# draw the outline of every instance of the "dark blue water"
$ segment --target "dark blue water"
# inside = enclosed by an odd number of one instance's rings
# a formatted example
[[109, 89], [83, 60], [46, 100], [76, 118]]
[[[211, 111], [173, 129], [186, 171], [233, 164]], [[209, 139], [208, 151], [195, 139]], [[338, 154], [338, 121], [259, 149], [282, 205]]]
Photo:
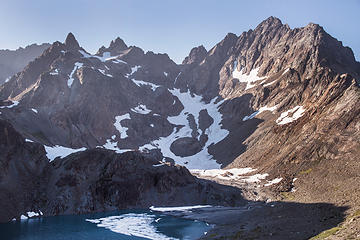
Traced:
[[0, 240], [82, 240], [86, 239], [95, 240], [125, 240], [156, 239], [162, 240], [175, 239], [184, 239], [189, 240], [196, 239], [200, 237], [211, 228], [208, 224], [202, 222], [172, 217], [149, 211], [116, 211], [118, 212], [89, 214], [83, 215], [74, 215], [36, 218], [8, 223], [4, 224], [0, 224]]

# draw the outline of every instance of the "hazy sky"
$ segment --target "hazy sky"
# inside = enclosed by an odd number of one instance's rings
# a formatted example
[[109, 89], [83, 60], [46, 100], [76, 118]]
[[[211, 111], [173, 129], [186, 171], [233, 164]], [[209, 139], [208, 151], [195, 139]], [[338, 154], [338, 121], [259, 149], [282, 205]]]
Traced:
[[73, 32], [82, 47], [93, 53], [103, 45], [108, 46], [111, 40], [119, 36], [129, 45], [135, 45], [147, 50], [169, 54], [174, 61], [179, 62], [188, 54], [192, 47], [203, 44], [208, 50], [223, 38], [229, 31], [238, 35], [251, 28], [255, 28], [260, 22], [270, 16], [276, 16], [293, 28], [304, 26], [310, 22], [318, 23], [329, 33], [347, 46], [351, 47], [358, 61], [360, 60], [360, 0], [348, 0], [344, 1], [332, 0], [251, 0], [247, 1], [235, 0], [140, 0], [57, 0], [0, 0], [0, 49], [13, 49], [33, 43], [53, 42], [58, 40], [63, 42], [68, 32]]

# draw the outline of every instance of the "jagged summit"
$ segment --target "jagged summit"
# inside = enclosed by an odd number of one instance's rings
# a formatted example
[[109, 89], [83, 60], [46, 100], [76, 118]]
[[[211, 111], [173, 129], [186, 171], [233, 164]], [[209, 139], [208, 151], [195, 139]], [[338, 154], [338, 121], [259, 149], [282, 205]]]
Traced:
[[103, 46], [98, 50], [96, 54], [98, 55], [102, 55], [105, 52], [110, 52], [111, 57], [112, 56], [115, 56], [120, 54], [124, 52], [122, 51], [128, 50], [129, 48], [123, 40], [119, 37], [115, 38], [117, 39], [111, 41], [109, 46], [108, 48], [104, 46]]
[[113, 49], [118, 51], [122, 51], [123, 50], [128, 49], [128, 47], [123, 40], [119, 37], [118, 36], [115, 40], [111, 41], [109, 48], [109, 49]]
[[68, 47], [70, 49], [79, 49], [80, 47], [80, 46], [76, 39], [74, 35], [70, 32], [67, 36], [65, 42], [66, 47]]
[[199, 45], [201, 46], [195, 47], [194, 47], [190, 52], [188, 56], [183, 60], [182, 64], [186, 64], [199, 63], [206, 57], [207, 51], [203, 45]]

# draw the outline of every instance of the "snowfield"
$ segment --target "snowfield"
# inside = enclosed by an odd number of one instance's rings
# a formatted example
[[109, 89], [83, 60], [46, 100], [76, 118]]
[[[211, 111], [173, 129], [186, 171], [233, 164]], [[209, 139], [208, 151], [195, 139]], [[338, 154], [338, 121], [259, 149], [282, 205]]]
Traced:
[[149, 110], [146, 106], [147, 105], [140, 104], [136, 107], [131, 109], [131, 111], [136, 112], [134, 113], [144, 114], [148, 114], [153, 110]]
[[287, 111], [283, 112], [280, 116], [276, 121], [276, 122], [278, 125], [282, 125], [293, 122], [294, 121], [298, 119], [302, 116], [303, 116], [304, 112], [305, 112], [305, 108], [302, 106], [297, 106]]
[[[222, 115], [219, 111], [219, 108], [223, 101], [216, 102], [216, 97], [209, 103], [202, 102], [202, 97], [189, 92], [182, 92], [178, 89], [168, 89], [172, 94], [180, 100], [184, 108], [178, 116], [174, 116], [168, 117], [168, 121], [173, 124], [182, 126], [180, 129], [174, 128], [172, 133], [166, 137], [162, 137], [138, 148], [140, 151], [144, 151], [152, 149], [160, 149], [164, 157], [172, 158], [178, 164], [185, 166], [189, 169], [216, 169], [220, 168], [220, 164], [216, 162], [212, 155], [208, 153], [208, 147], [212, 144], [216, 144], [225, 138], [229, 133], [226, 129], [222, 129]], [[193, 115], [195, 119], [195, 123], [198, 129], [199, 123], [199, 112], [203, 109], [207, 109], [209, 116], [214, 120], [213, 124], [204, 132], [208, 135], [208, 139], [205, 145], [201, 151], [194, 155], [186, 157], [180, 157], [175, 155], [170, 149], [171, 144], [177, 139], [185, 137], [191, 137], [192, 130], [189, 125], [188, 116]], [[197, 130], [199, 134], [203, 133], [199, 130]]]
[[243, 73], [244, 69], [240, 70], [237, 69], [238, 62], [236, 61], [235, 60], [233, 68], [232, 77], [237, 79], [240, 81], [238, 82], [246, 83], [245, 91], [255, 86], [257, 81], [266, 79], [266, 77], [258, 77], [258, 74], [259, 68], [252, 69], [249, 74], [247, 74]]
[[19, 101], [12, 101], [12, 104], [8, 106], [1, 106], [0, 109], [2, 109], [6, 108], [10, 109], [18, 105], [19, 103]]
[[83, 66], [83, 63], [77, 62], [74, 65], [74, 67], [71, 73], [70, 72], [69, 78], [67, 82], [68, 87], [71, 88], [72, 85], [74, 80], [73, 75], [75, 72]]
[[85, 151], [86, 149], [85, 147], [77, 149], [74, 149], [57, 145], [56, 145], [52, 147], [44, 145], [46, 153], [46, 155], [50, 161], [50, 162], [54, 160], [57, 157], [63, 158], [71, 154], [76, 152]]
[[268, 106], [261, 107], [261, 108], [250, 115], [248, 116], [246, 116], [241, 120], [246, 121], [250, 119], [252, 119], [262, 112], [266, 111], [270, 111], [273, 112], [277, 109], [277, 105], [276, 105], [272, 107], [266, 107]]
[[123, 139], [128, 137], [127, 132], [128, 128], [121, 125], [121, 121], [122, 121], [126, 119], [131, 119], [129, 113], [126, 114], [118, 116], [115, 117], [115, 121], [114, 125], [116, 129], [117, 129], [120, 134], [120, 139]]
[[223, 180], [233, 180], [246, 182], [251, 183], [261, 182], [261, 180], [264, 180], [268, 175], [267, 173], [261, 174], [257, 174], [248, 176], [249, 173], [256, 171], [256, 169], [248, 168], [233, 168], [231, 169], [208, 169], [210, 170], [194, 169], [190, 170], [190, 172], [194, 174], [198, 174], [201, 177], [208, 177], [215, 178]]

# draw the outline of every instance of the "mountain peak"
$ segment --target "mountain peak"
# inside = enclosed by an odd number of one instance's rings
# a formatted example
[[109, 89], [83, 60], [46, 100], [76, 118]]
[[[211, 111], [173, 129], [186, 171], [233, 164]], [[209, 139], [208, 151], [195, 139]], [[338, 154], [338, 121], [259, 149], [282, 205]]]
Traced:
[[123, 40], [119, 37], [118, 36], [115, 40], [111, 41], [109, 48], [110, 49], [116, 50], [115, 49], [118, 51], [121, 51], [127, 49], [128, 47]]
[[190, 52], [188, 56], [183, 60], [182, 64], [186, 64], [199, 63], [206, 57], [207, 51], [203, 45], [199, 45], [201, 46], [195, 47], [194, 47]]
[[69, 32], [66, 38], [65, 43], [65, 44], [68, 48], [72, 49], [76, 49], [80, 48], [80, 46], [76, 39], [74, 35], [70, 32], [70, 34]]
[[272, 16], [270, 16], [270, 17], [261, 22], [255, 29], [255, 31], [260, 30], [266, 30], [270, 28], [277, 28], [282, 26], [283, 25], [280, 19]]
[[97, 55], [101, 55], [105, 52], [110, 52], [111, 56], [113, 56], [121, 54], [122, 51], [129, 49], [129, 48], [123, 40], [119, 37], [118, 37], [114, 40], [112, 40], [108, 48], [107, 48], [103, 46], [98, 50]]

